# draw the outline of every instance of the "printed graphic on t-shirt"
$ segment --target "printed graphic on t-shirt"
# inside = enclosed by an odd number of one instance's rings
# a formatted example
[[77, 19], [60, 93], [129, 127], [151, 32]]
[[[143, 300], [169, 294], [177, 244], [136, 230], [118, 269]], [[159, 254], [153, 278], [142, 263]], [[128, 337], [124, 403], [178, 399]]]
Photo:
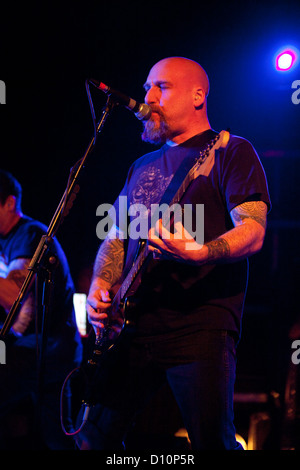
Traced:
[[173, 175], [164, 177], [160, 169], [154, 166], [150, 166], [147, 170], [143, 171], [139, 177], [137, 181], [136, 185], [132, 193], [130, 204], [143, 204], [149, 211], [151, 204], [158, 204], [161, 199], [173, 176]]

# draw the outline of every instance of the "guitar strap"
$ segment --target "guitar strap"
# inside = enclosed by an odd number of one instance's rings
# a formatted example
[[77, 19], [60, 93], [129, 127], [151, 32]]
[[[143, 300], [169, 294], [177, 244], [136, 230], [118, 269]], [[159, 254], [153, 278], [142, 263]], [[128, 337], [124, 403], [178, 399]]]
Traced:
[[[209, 130], [210, 136], [212, 136], [212, 140], [207, 140], [202, 146], [202, 150], [200, 150], [198, 158], [192, 159], [187, 156], [182, 162], [176, 171], [174, 175], [164, 193], [160, 201], [159, 205], [166, 204], [170, 204], [174, 196], [177, 192], [184, 180], [187, 175], [198, 159], [200, 160], [202, 152], [209, 146], [209, 143], [213, 142], [216, 135], [213, 131]], [[214, 153], [210, 159], [212, 161], [203, 160], [201, 163], [201, 174], [208, 174], [206, 170], [212, 167], [214, 162]]]

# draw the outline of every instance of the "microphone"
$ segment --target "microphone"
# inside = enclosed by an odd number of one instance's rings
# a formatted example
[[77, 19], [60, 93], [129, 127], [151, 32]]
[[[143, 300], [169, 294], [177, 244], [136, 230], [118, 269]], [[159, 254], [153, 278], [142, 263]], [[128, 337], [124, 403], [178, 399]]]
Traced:
[[151, 107], [144, 103], [140, 103], [135, 100], [116, 90], [115, 90], [101, 82], [93, 79], [91, 79], [88, 81], [98, 89], [109, 95], [117, 104], [124, 105], [128, 109], [134, 112], [135, 116], [140, 120], [148, 120], [150, 117], [152, 112]]

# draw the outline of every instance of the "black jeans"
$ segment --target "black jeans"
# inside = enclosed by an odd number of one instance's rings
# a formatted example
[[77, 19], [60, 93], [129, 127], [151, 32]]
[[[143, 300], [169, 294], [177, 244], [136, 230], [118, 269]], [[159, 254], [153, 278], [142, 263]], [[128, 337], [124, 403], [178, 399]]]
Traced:
[[176, 341], [168, 344], [159, 342], [132, 344], [127, 352], [120, 355], [117, 359], [118, 366], [112, 368], [104, 381], [102, 404], [91, 408], [88, 420], [82, 431], [77, 437], [77, 446], [82, 449], [120, 450], [127, 431], [136, 413], [140, 411], [157, 390], [167, 381], [168, 382], [180, 409], [184, 423], [190, 438], [192, 450], [217, 449], [243, 449], [235, 440], [235, 428], [233, 422], [233, 399], [236, 364], [236, 356], [235, 341], [232, 335], [226, 331], [202, 331], [192, 336], [185, 346], [180, 340], [180, 346], [176, 348]]

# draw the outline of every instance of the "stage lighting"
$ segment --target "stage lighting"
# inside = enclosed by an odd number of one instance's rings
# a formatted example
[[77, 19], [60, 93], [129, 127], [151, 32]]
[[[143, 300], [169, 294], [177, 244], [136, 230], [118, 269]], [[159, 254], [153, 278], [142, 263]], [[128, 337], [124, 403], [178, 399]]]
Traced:
[[298, 60], [299, 53], [298, 52], [295, 47], [286, 47], [277, 52], [275, 62], [275, 66], [277, 71], [283, 71], [281, 72], [290, 71], [295, 66]]

